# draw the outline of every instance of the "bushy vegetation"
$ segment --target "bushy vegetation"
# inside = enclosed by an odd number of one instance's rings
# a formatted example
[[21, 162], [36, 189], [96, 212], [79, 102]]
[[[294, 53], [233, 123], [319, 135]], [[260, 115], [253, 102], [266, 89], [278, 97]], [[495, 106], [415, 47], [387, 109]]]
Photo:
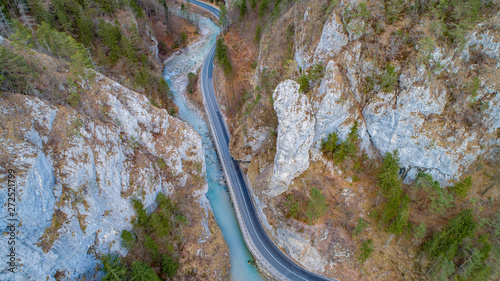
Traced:
[[447, 280], [452, 277], [455, 280], [488, 280], [495, 273], [494, 264], [499, 257], [497, 256], [492, 259], [488, 259], [492, 249], [498, 253], [498, 246], [493, 246], [489, 239], [489, 234], [481, 231], [474, 217], [472, 210], [467, 209], [462, 211], [448, 222], [447, 226], [442, 230], [437, 232], [424, 244], [423, 249], [433, 262], [428, 272], [431, 280]]
[[254, 39], [255, 42], [258, 43], [260, 42], [262, 29], [260, 24], [258, 25], [257, 26]]
[[420, 195], [426, 197], [430, 203], [426, 204], [430, 209], [432, 213], [444, 214], [446, 210], [452, 206], [453, 201], [453, 197], [446, 188], [441, 188], [441, 187], [438, 181], [434, 181], [430, 174], [420, 172], [417, 176], [416, 181], [414, 186], [417, 190], [421, 190], [425, 193]]
[[224, 42], [224, 38], [219, 38], [216, 43], [215, 57], [217, 61], [223, 69], [226, 76], [230, 76], [232, 73], [232, 68], [228, 55], [227, 46]]
[[396, 151], [393, 153], [388, 152], [385, 156], [381, 170], [377, 177], [379, 181], [379, 187], [380, 185], [382, 195], [386, 198], [387, 202], [386, 202], [381, 215], [381, 220], [387, 227], [388, 232], [398, 235], [404, 230], [407, 225], [409, 214], [408, 204], [410, 200], [408, 194], [404, 192], [401, 185], [402, 185], [399, 175], [399, 161], [398, 152]]
[[368, 226], [367, 222], [364, 221], [363, 218], [360, 217], [357, 222], [357, 226], [355, 227], [353, 231], [353, 235], [356, 236], [362, 234], [363, 230]]
[[372, 240], [368, 239], [369, 240], [364, 241], [361, 245], [358, 256], [358, 259], [360, 263], [364, 263], [372, 253], [373, 251], [373, 244]]
[[380, 84], [381, 90], [385, 91], [386, 92], [391, 92], [395, 90], [398, 84], [399, 78], [399, 74], [395, 71], [395, 67], [389, 63], [387, 63], [385, 67], [385, 71], [380, 77]]
[[[16, 47], [26, 49], [32, 48], [58, 59], [70, 63], [72, 76], [68, 82], [71, 93], [65, 99], [73, 106], [78, 106], [78, 99], [80, 92], [78, 80], [82, 79], [87, 80], [92, 73], [84, 69], [96, 68], [101, 72], [112, 76], [134, 90], [147, 95], [155, 100], [159, 100], [162, 106], [167, 107], [173, 106], [168, 96], [169, 91], [168, 86], [159, 72], [153, 61], [148, 58], [149, 50], [143, 45], [141, 37], [146, 29], [145, 25], [149, 24], [145, 18], [166, 18], [166, 5], [162, 6], [164, 10], [155, 9], [144, 12], [146, 4], [140, 1], [84, 0], [80, 1], [60, 0], [51, 0], [46, 3], [39, 0], [27, 0], [13, 6], [11, 2], [5, 2], [11, 23], [0, 31], [11, 40]], [[131, 9], [136, 16], [137, 25], [125, 27], [116, 20], [118, 12]], [[49, 96], [60, 89], [51, 89], [44, 87], [24, 93], [45, 93]], [[31, 16], [35, 21], [26, 21], [26, 16]], [[9, 77], [14, 81], [9, 84], [16, 84], [16, 77]], [[16, 19], [21, 19], [23, 24], [19, 23]], [[13, 90], [13, 86], [8, 86], [9, 90]], [[120, 72], [119, 76], [115, 77], [116, 72]]]
[[292, 217], [290, 218], [298, 219], [301, 209], [300, 202], [294, 198], [293, 194], [291, 194], [287, 196], [287, 200], [285, 203], [285, 207], [287, 211], [287, 216]]
[[310, 199], [308, 203], [307, 208], [306, 216], [310, 224], [311, 224], [318, 218], [322, 216], [326, 213], [327, 206], [326, 201], [324, 196], [318, 188], [314, 187], [310, 189]]
[[122, 261], [121, 256], [115, 253], [110, 254], [106, 254], [101, 257], [101, 270], [105, 273], [101, 280], [106, 281], [118, 281], [127, 280], [127, 276], [129, 275], [128, 269], [124, 266]]
[[303, 93], [307, 93], [310, 89], [312, 87], [313, 87], [319, 83], [323, 77], [324, 73], [324, 68], [322, 64], [320, 63], [316, 63], [318, 64], [313, 65], [310, 70], [308, 74], [302, 74], [297, 80], [298, 85], [299, 83], [299, 91]]
[[198, 79], [197, 75], [191, 72], [189, 73], [188, 74], [188, 82], [187, 89], [188, 93], [192, 94], [194, 91], [196, 84], [198, 80]]
[[187, 218], [181, 214], [174, 203], [162, 193], [158, 193], [156, 200], [158, 206], [154, 212], [150, 214], [147, 213], [141, 201], [137, 199], [132, 199], [132, 204], [136, 212], [136, 216], [133, 222], [133, 231], [124, 230], [121, 234], [122, 242], [122, 246], [128, 249], [129, 253], [127, 257], [128, 263], [128, 267], [122, 260], [120, 256], [114, 253], [102, 256], [101, 260], [102, 264], [101, 269], [105, 275], [105, 280], [157, 280], [170, 278], [176, 275], [179, 267], [178, 259], [180, 247], [182, 243], [182, 227], [188, 224]]
[[229, 22], [228, 18], [227, 9], [224, 4], [219, 7], [220, 11], [219, 16], [219, 22], [221, 26], [221, 30], [224, 31], [226, 28]]
[[0, 91], [24, 93], [28, 92], [30, 85], [31, 81], [35, 79], [36, 73], [31, 67], [23, 56], [14, 52], [8, 49], [3, 46], [0, 46], [0, 65], [2, 66], [0, 69]]
[[336, 164], [342, 163], [347, 157], [351, 157], [356, 154], [357, 150], [356, 144], [358, 139], [357, 131], [358, 125], [357, 120], [351, 128], [348, 136], [345, 141], [340, 141], [336, 133], [334, 132], [330, 133], [327, 139], [322, 141], [322, 150], [325, 155], [330, 158], [334, 160]]
[[471, 176], [469, 176], [464, 179], [454, 184], [452, 188], [451, 189], [458, 197], [463, 198], [467, 197], [467, 195], [468, 195], [472, 185], [472, 180]]

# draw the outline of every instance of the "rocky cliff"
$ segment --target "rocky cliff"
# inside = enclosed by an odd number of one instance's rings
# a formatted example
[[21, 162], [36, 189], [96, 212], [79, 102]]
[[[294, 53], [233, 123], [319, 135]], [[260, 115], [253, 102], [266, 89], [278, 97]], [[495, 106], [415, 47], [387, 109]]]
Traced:
[[[115, 251], [123, 255], [128, 252], [121, 244], [120, 232], [132, 229], [131, 221], [136, 215], [131, 203], [131, 198], [138, 198], [149, 212], [154, 211], [156, 195], [161, 192], [181, 203], [180, 210], [187, 216], [188, 224], [184, 230], [180, 275], [204, 276], [212, 280], [226, 279], [229, 263], [227, 247], [211, 213], [210, 206], [204, 194], [207, 190], [204, 153], [200, 136], [188, 125], [151, 104], [147, 98], [130, 90], [98, 73], [93, 73], [89, 79], [80, 81], [79, 106], [75, 109], [66, 105], [60, 105], [32, 96], [9, 93], [2, 94], [0, 105], [0, 129], [2, 184], [0, 196], [2, 202], [7, 202], [7, 170], [14, 169], [16, 177], [16, 208], [19, 228], [16, 233], [16, 252], [19, 264], [15, 277], [25, 280], [83, 279], [97, 279], [100, 255]], [[58, 63], [39, 53], [39, 61], [52, 76], [65, 79], [67, 71]], [[2, 265], [2, 280], [12, 280], [14, 276]], [[1, 243], [0, 248], [1, 253], [7, 252], [7, 243]], [[2, 208], [2, 217], [7, 218], [7, 208]], [[6, 221], [2, 220], [1, 228], [6, 230]]]
[[[499, 186], [493, 171], [498, 168], [500, 111], [499, 78], [500, 37], [499, 31], [500, 17], [498, 2], [481, 9], [482, 17], [463, 30], [461, 38], [437, 32], [430, 12], [415, 12], [415, 6], [407, 2], [396, 4], [391, 1], [318, 1], [275, 4], [271, 16], [253, 23], [259, 11], [252, 12], [225, 35], [234, 68], [245, 66], [251, 60], [255, 63], [254, 72], [234, 74], [252, 78], [245, 91], [253, 93], [254, 102], [245, 95], [240, 98], [241, 114], [233, 114], [228, 110], [229, 126], [235, 128], [230, 143], [232, 155], [244, 166], [261, 212], [261, 219], [276, 243], [294, 259], [309, 269], [334, 277], [353, 280], [367, 276], [356, 269], [356, 239], [351, 237], [358, 217], [368, 219], [372, 209], [380, 203], [374, 174], [381, 158], [389, 152], [399, 152], [400, 176], [405, 184], [412, 184], [419, 172], [427, 172], [445, 188], [471, 174], [477, 183], [472, 188], [474, 195], [483, 199], [483, 186]], [[342, 165], [331, 160], [321, 151], [321, 143], [332, 133], [337, 133], [339, 140], [345, 140], [354, 123], [358, 121], [358, 156]], [[314, 186], [323, 192], [329, 205], [327, 215], [314, 226], [306, 226], [304, 217], [291, 218], [290, 207], [294, 199], [302, 210], [308, 209], [309, 189]], [[372, 264], [373, 278], [390, 273], [392, 277], [398, 278], [395, 267], [411, 269], [411, 257], [401, 258], [403, 250], [396, 248], [399, 254], [393, 256], [393, 250], [387, 250]], [[258, 41], [258, 57], [241, 59], [233, 46], [242, 43], [233, 39], [238, 37], [249, 46]], [[221, 102], [229, 109], [231, 101], [227, 101], [244, 79], [234, 82], [226, 81], [219, 88]], [[376, 232], [372, 238], [383, 247], [389, 236]], [[265, 20], [270, 21], [259, 38], [257, 23], [263, 27]], [[493, 201], [499, 200], [496, 192], [490, 195]], [[394, 13], [394, 7], [405, 7]], [[398, 264], [392, 268], [387, 264]]]
[[[351, 38], [344, 34], [342, 16], [333, 13], [324, 25], [320, 38], [315, 44], [304, 42], [310, 31], [310, 8], [301, 16], [296, 16], [295, 23], [299, 31], [296, 35], [295, 50], [295, 62], [305, 72], [311, 70], [312, 66], [320, 64], [325, 66], [325, 73], [319, 84], [311, 90], [310, 96], [315, 121], [313, 154], [317, 153], [321, 142], [330, 132], [337, 132], [342, 139], [346, 137], [350, 126], [357, 120], [360, 124], [359, 135], [362, 141], [362, 148], [371, 155], [379, 155], [398, 150], [405, 171], [403, 175], [408, 183], [415, 179], [418, 171], [427, 171], [442, 184], [447, 185], [458, 179], [477, 157], [497, 145], [497, 130], [499, 126], [499, 99], [497, 82], [500, 44], [495, 30], [485, 26], [497, 26], [500, 17], [499, 13], [469, 34], [464, 46], [455, 48], [434, 48], [424, 60], [409, 64], [394, 62], [394, 66], [400, 74], [396, 79], [397, 89], [381, 89], [379, 84], [372, 90], [367, 90], [366, 80], [387, 73], [370, 53], [369, 47], [357, 37]], [[297, 139], [299, 134], [282, 130], [281, 123], [288, 122], [281, 118], [278, 130], [277, 155], [283, 155], [282, 149], [298, 150], [299, 145], [292, 147], [280, 143], [293, 133]], [[259, 59], [260, 68], [271, 68], [276, 62], [264, 52]], [[468, 93], [466, 89], [454, 89], [449, 85], [452, 81], [464, 87], [476, 83], [476, 89]], [[274, 173], [279, 172], [277, 162], [293, 162], [291, 157], [285, 159], [276, 157]], [[481, 101], [481, 108], [474, 108], [470, 105], [476, 101]], [[341, 7], [354, 6], [358, 3], [340, 3]], [[287, 108], [275, 105], [276, 113]], [[264, 41], [261, 49], [273, 43]], [[307, 169], [309, 163], [305, 161], [301, 170]], [[470, 95], [458, 99], [456, 95]], [[294, 89], [287, 89], [288, 93], [293, 94]], [[481, 56], [481, 62], [477, 61], [477, 56]], [[471, 57], [469, 53], [474, 53], [476, 57]]]
[[277, 144], [273, 172], [270, 185], [271, 189], [270, 196], [279, 194], [286, 190], [292, 179], [299, 175], [307, 169], [309, 165], [309, 153], [313, 140], [313, 131], [315, 123], [311, 113], [312, 109], [307, 97], [299, 92], [299, 85], [294, 81], [288, 80], [279, 84], [273, 95], [274, 102], [273, 104], [279, 121]]

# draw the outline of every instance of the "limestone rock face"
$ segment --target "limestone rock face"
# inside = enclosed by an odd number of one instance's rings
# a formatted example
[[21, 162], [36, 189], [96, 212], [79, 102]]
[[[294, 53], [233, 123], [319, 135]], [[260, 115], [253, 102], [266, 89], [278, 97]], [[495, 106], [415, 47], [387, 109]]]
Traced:
[[[499, 145], [495, 136], [500, 124], [498, 85], [498, 80], [500, 61], [500, 44], [497, 30], [485, 30], [473, 32], [468, 37], [463, 50], [458, 48], [447, 50], [436, 48], [430, 55], [428, 63], [431, 67], [439, 63], [439, 67], [434, 70], [423, 64], [396, 65], [396, 69], [400, 74], [397, 81], [398, 89], [388, 92], [376, 87], [368, 96], [363, 87], [367, 78], [384, 75], [384, 71], [364, 57], [360, 47], [362, 43], [355, 37], [348, 37], [340, 30], [335, 34], [335, 14], [332, 20], [325, 24], [322, 35], [316, 47], [309, 47], [308, 53], [305, 47], [301, 46], [300, 33], [297, 49], [302, 51], [296, 54], [296, 61], [305, 68], [321, 62], [325, 68], [325, 73], [320, 83], [309, 93], [315, 119], [313, 154], [320, 154], [319, 148], [322, 140], [335, 131], [341, 139], [345, 139], [354, 121], [360, 122], [358, 132], [361, 148], [370, 155], [384, 156], [387, 152], [398, 150], [401, 165], [404, 170], [402, 176], [406, 183], [411, 183], [420, 170], [429, 173], [444, 186], [451, 184], [459, 178], [477, 157]], [[477, 78], [477, 87], [475, 94], [467, 93], [467, 87], [476, 82], [460, 74], [478, 68], [484, 69]], [[458, 88], [451, 92], [445, 82], [439, 78], [439, 73], [448, 73], [454, 80]], [[471, 53], [480, 54], [488, 63], [479, 65], [471, 58]], [[460, 97], [456, 102], [457, 94], [471, 96], [466, 98]], [[473, 103], [482, 105], [482, 109], [474, 108]], [[303, 162], [304, 167], [309, 165]]]
[[317, 249], [313, 247], [311, 241], [292, 231], [285, 228], [280, 228], [276, 230], [277, 235], [276, 236], [279, 242], [279, 246], [285, 249], [286, 253], [291, 256], [291, 257], [309, 270], [320, 273], [324, 272], [324, 269], [327, 263], [321, 256]]
[[309, 164], [309, 150], [313, 142], [315, 121], [312, 115], [312, 107], [307, 97], [299, 92], [299, 86], [295, 81], [287, 80], [278, 85], [273, 94], [274, 106], [278, 118], [277, 141], [276, 153], [274, 163], [273, 172], [270, 185], [270, 195], [274, 196], [280, 194], [285, 191], [292, 180], [308, 168]]
[[[376, 32], [373, 27], [357, 19], [347, 21], [346, 7], [356, 7], [358, 1], [339, 1], [340, 9], [325, 17], [311, 4], [292, 10], [280, 19], [294, 28], [294, 62], [286, 63], [295, 69], [285, 68], [286, 75], [297, 78], [311, 73], [313, 66], [321, 64], [324, 68], [321, 79], [312, 82], [310, 91], [304, 95], [297, 91], [298, 85], [288, 79], [278, 84], [273, 95], [274, 107], [279, 121], [275, 158], [269, 157], [268, 151], [248, 150], [245, 159], [249, 160], [247, 174], [261, 205], [259, 215], [266, 224], [273, 240], [294, 259], [304, 266], [316, 272], [322, 272], [322, 267], [310, 263], [313, 258], [319, 264], [327, 264], [323, 272], [329, 275], [333, 262], [319, 245], [304, 240], [301, 229], [282, 224], [287, 218], [279, 212], [281, 201], [272, 197], [290, 189], [308, 189], [307, 177], [328, 178], [320, 168], [327, 161], [320, 149], [321, 143], [330, 133], [335, 132], [341, 140], [345, 140], [354, 122], [358, 122], [359, 153], [366, 153], [368, 157], [379, 158], [397, 150], [400, 158], [401, 176], [405, 183], [410, 185], [420, 171], [428, 173], [444, 187], [452, 184], [465, 175], [473, 162], [498, 158], [500, 129], [500, 52], [499, 13], [479, 24], [468, 34], [462, 48], [437, 43], [428, 54], [416, 44], [408, 50], [396, 44], [388, 34], [393, 31], [385, 31], [385, 40], [376, 41], [382, 45], [375, 45], [362, 35]], [[275, 69], [279, 52], [273, 42], [278, 31], [275, 26], [261, 41], [257, 69]], [[382, 87], [382, 79], [392, 78], [392, 87]], [[389, 57], [394, 77], [389, 77], [387, 59]], [[396, 59], [396, 54], [410, 54], [407, 60]], [[304, 175], [304, 183], [292, 180], [300, 174]], [[431, 37], [423, 27], [416, 26], [419, 32]], [[318, 21], [322, 26], [321, 34], [317, 35]], [[333, 163], [328, 162], [332, 170], [338, 170]], [[259, 83], [258, 74], [254, 75], [255, 84]], [[334, 239], [332, 231], [326, 239]], [[338, 256], [345, 252], [340, 250]]]
[[338, 54], [342, 48], [348, 43], [348, 36], [343, 32], [343, 28], [342, 23], [339, 17], [335, 14], [333, 14], [331, 19], [324, 25], [322, 31], [321, 36], [314, 53], [314, 59], [317, 61], [324, 61], [327, 57], [332, 57]]
[[[228, 265], [227, 248], [213, 219], [209, 214], [210, 207], [205, 196], [207, 185], [205, 181], [194, 180], [202, 177], [205, 171], [204, 151], [200, 137], [191, 127], [150, 104], [146, 98], [97, 73], [97, 77], [80, 95], [80, 106], [85, 109], [78, 112], [68, 106], [54, 105], [32, 96], [9, 94], [2, 96], [0, 103], [0, 121], [3, 125], [0, 129], [0, 169], [5, 176], [9, 168], [16, 171], [16, 204], [18, 223], [16, 252], [21, 264], [14, 276], [2, 275], [1, 280], [30, 280], [35, 277], [41, 280], [54, 280], [56, 272], [62, 273], [68, 280], [82, 278], [94, 281], [97, 277], [98, 256], [114, 250], [124, 255], [128, 251], [121, 246], [120, 232], [132, 229], [131, 221], [136, 214], [130, 202], [132, 198], [139, 198], [150, 213], [156, 207], [155, 198], [160, 191], [168, 195], [175, 191], [186, 197], [185, 201], [190, 202], [184, 211], [191, 224], [185, 229], [186, 249], [191, 249], [193, 255], [186, 254], [197, 271], [224, 278], [219, 265], [204, 267], [198, 265], [203, 256], [224, 260]], [[0, 202], [7, 202], [7, 189], [3, 183], [0, 192]], [[0, 252], [7, 253], [7, 243], [0, 243]], [[6, 221], [1, 219], [0, 228], [6, 230]], [[1, 217], [6, 217], [7, 208], [3, 208]], [[218, 248], [217, 253], [211, 253], [209, 248]]]

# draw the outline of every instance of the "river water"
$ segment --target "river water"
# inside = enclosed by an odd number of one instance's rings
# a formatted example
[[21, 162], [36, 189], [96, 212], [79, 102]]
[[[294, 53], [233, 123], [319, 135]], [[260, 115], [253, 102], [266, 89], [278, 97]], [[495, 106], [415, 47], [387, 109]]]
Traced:
[[178, 117], [192, 126], [202, 138], [204, 148], [207, 174], [208, 191], [206, 195], [211, 205], [216, 220], [229, 248], [230, 254], [231, 271], [230, 275], [232, 280], [252, 281], [265, 280], [258, 270], [247, 262], [254, 259], [245, 244], [239, 226], [230, 198], [227, 187], [222, 183], [223, 175], [222, 169], [207, 125], [200, 113], [203, 109], [197, 109], [186, 99], [185, 92], [187, 84], [187, 74], [191, 72], [196, 73], [201, 66], [205, 55], [215, 41], [220, 29], [209, 18], [191, 14], [190, 17], [200, 26], [200, 39], [186, 48], [175, 54], [166, 61], [164, 71], [164, 76], [174, 96], [173, 100], [179, 109]]

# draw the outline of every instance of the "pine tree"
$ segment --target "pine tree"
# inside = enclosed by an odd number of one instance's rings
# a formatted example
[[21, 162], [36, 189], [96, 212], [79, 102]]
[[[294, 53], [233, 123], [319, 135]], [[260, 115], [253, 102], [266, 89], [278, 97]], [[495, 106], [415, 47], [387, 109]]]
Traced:
[[13, 92], [26, 93], [31, 82], [36, 76], [36, 74], [30, 66], [22, 55], [13, 52], [3, 46], [0, 46], [0, 65], [2, 66], [0, 69], [0, 90], [7, 92]]
[[239, 4], [239, 17], [241, 21], [241, 18], [245, 16], [247, 12], [247, 7], [246, 0], [241, 0]]
[[402, 183], [399, 177], [399, 159], [397, 150], [393, 153], [388, 152], [384, 158], [383, 166], [379, 174], [378, 173], [379, 184], [382, 193], [387, 200], [383, 210], [382, 219], [381, 217], [383, 223], [388, 224], [388, 231], [394, 234], [399, 235], [404, 229], [406, 227], [409, 214], [408, 204], [410, 200], [408, 195], [403, 190], [401, 187]]
[[121, 243], [123, 247], [129, 250], [131, 249], [135, 242], [135, 238], [131, 231], [123, 230], [121, 234], [122, 242], [123, 243]]
[[94, 24], [93, 26], [92, 18], [89, 16], [81, 16], [76, 21], [78, 29], [79, 41], [86, 46], [90, 46], [93, 39], [95, 35]]
[[168, 255], [162, 255], [162, 272], [166, 277], [170, 278], [176, 275], [179, 267], [179, 263], [175, 259]]
[[144, 227], [148, 225], [149, 223], [150, 218], [145, 209], [144, 208], [143, 203], [139, 200], [135, 198], [133, 199], [132, 200], [132, 204], [137, 214], [137, 216], [135, 219], [134, 224], [138, 226]]
[[431, 175], [426, 173], [419, 172], [417, 176], [415, 184], [415, 188], [420, 189], [427, 193], [430, 199], [430, 208], [432, 213], [443, 214], [445, 210], [451, 207], [453, 201], [453, 197], [446, 188], [441, 188], [438, 181], [434, 181]]
[[227, 8], [224, 6], [226, 5], [222, 5], [221, 7], [220, 5], [219, 20], [221, 26], [221, 30], [224, 31], [226, 28], [228, 24], [228, 19]]
[[109, 49], [109, 56], [111, 63], [115, 63], [121, 55], [122, 51], [120, 42], [122, 38], [122, 35], [119, 27], [117, 23], [113, 24], [104, 22], [101, 18], [98, 25], [98, 35], [102, 38], [103, 42]]
[[150, 255], [155, 262], [159, 257], [158, 246], [155, 241], [150, 237], [152, 236], [146, 236], [145, 238], [144, 245], [148, 250]]
[[105, 274], [101, 280], [106, 281], [125, 281], [128, 274], [128, 271], [126, 267], [122, 265], [121, 257], [118, 254], [114, 253], [110, 254], [103, 255], [101, 259], [102, 264], [100, 270], [104, 272]]
[[326, 212], [326, 201], [324, 196], [321, 192], [320, 190], [315, 187], [313, 187], [310, 191], [310, 199], [308, 203], [307, 209], [306, 216], [308, 219], [310, 224], [315, 220], [320, 217], [324, 215]]
[[358, 255], [358, 259], [360, 263], [364, 263], [366, 261], [373, 251], [373, 245], [372, 240], [368, 239], [369, 240], [364, 241], [361, 245], [360, 251]]
[[255, 35], [254, 40], [257, 43], [259, 43], [261, 38], [261, 26], [259, 23], [257, 26]]
[[160, 281], [160, 279], [156, 274], [153, 269], [146, 264], [142, 262], [138, 261], [134, 261], [132, 264], [132, 268], [131, 279], [129, 280], [138, 281]]

